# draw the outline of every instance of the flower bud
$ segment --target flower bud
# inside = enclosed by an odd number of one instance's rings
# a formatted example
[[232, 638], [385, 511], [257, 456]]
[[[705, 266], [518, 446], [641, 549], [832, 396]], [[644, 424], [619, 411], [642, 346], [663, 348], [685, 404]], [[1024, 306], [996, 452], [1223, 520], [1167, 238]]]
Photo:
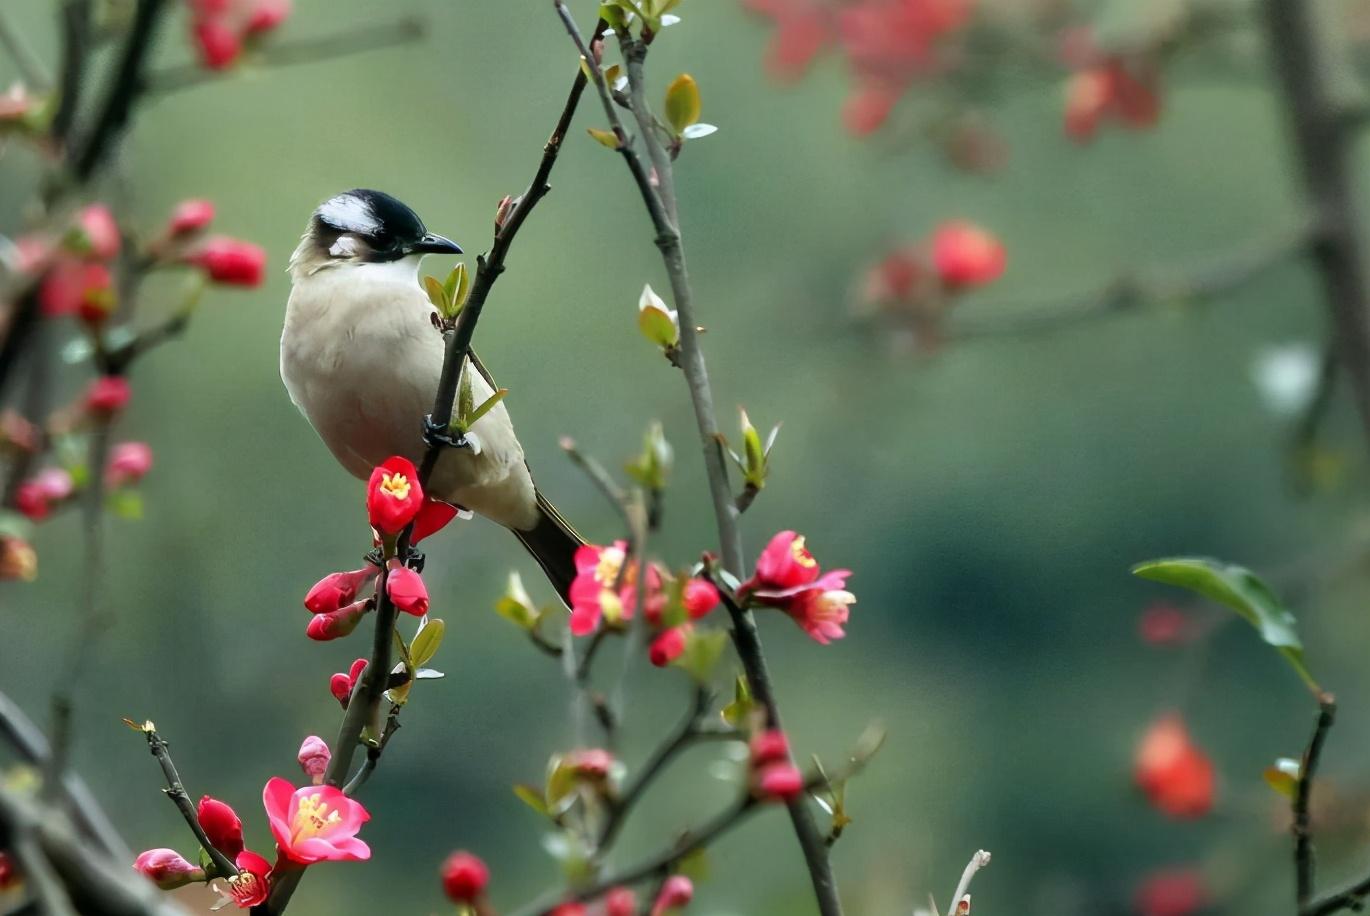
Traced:
[[370, 600], [361, 600], [332, 612], [315, 614], [307, 624], [306, 633], [308, 637], [317, 641], [327, 641], [347, 636], [354, 631], [364, 615], [370, 608]]
[[789, 747], [787, 737], [783, 731], [776, 729], [770, 729], [753, 736], [750, 745], [750, 754], [752, 766], [758, 768], [774, 763], [789, 761]]
[[33, 581], [37, 576], [37, 558], [36, 551], [28, 542], [16, 537], [0, 534], [0, 581]]
[[85, 407], [91, 413], [110, 415], [122, 410], [131, 399], [131, 390], [128, 380], [120, 376], [104, 376], [93, 381], [87, 390], [84, 401]]
[[652, 910], [653, 916], [659, 916], [686, 906], [691, 902], [693, 895], [693, 884], [687, 876], [677, 874], [669, 877], [663, 884]]
[[55, 263], [43, 279], [39, 294], [42, 313], [49, 317], [76, 314], [89, 323], [98, 324], [112, 311], [115, 296], [112, 276], [107, 266], [102, 263], [63, 258]]
[[691, 578], [685, 584], [683, 592], [683, 604], [690, 619], [697, 620], [707, 615], [719, 604], [721, 599], [717, 588], [708, 580], [700, 578]]
[[763, 799], [789, 801], [801, 795], [804, 790], [804, 776], [798, 769], [789, 763], [773, 763], [761, 769], [756, 782], [758, 793]]
[[204, 871], [191, 863], [174, 850], [163, 848], [156, 848], [139, 853], [132, 867], [151, 880], [160, 888], [166, 890], [177, 888], [193, 882], [206, 880]]
[[680, 335], [678, 312], [668, 308], [666, 304], [652, 289], [649, 285], [645, 285], [639, 300], [639, 328], [644, 337], [650, 342], [668, 350], [679, 345]]
[[206, 795], [201, 798], [197, 810], [197, 815], [208, 839], [215, 848], [230, 859], [235, 858], [244, 848], [242, 825], [240, 819], [229, 805]]
[[515, 197], [506, 195], [502, 198], [497, 206], [495, 221], [495, 229], [497, 233], [503, 229], [508, 219], [521, 200], [521, 196]]
[[330, 692], [337, 699], [345, 710], [358, 680], [367, 666], [368, 662], [366, 658], [357, 658], [351, 666], [348, 673], [335, 673], [330, 680]]
[[172, 213], [167, 224], [166, 231], [167, 236], [173, 238], [182, 238], [207, 228], [215, 217], [215, 206], [211, 201], [204, 199], [187, 199], [177, 204]]
[[419, 573], [393, 561], [386, 577], [386, 593], [399, 611], [421, 617], [428, 613], [429, 605], [429, 596], [425, 585]]
[[1003, 245], [990, 233], [967, 221], [952, 221], [939, 226], [934, 234], [932, 242], [934, 266], [944, 285], [950, 290], [959, 290], [985, 284], [999, 277], [1005, 269], [1006, 255]]
[[193, 25], [193, 36], [202, 63], [206, 68], [217, 71], [227, 69], [238, 58], [242, 50], [242, 42], [238, 33], [225, 21], [219, 17], [197, 19]]
[[331, 759], [331, 753], [326, 743], [317, 736], [309, 736], [302, 742], [297, 756], [297, 760], [306, 776], [310, 777], [314, 785], [322, 784], [327, 767]]
[[153, 454], [149, 444], [142, 442], [131, 441], [117, 444], [112, 449], [106, 469], [106, 480], [110, 486], [116, 487], [137, 483], [149, 472], [153, 464]]
[[231, 238], [219, 236], [210, 238], [187, 258], [188, 262], [202, 269], [213, 283], [253, 287], [259, 286], [263, 281], [266, 261], [265, 250], [252, 243]]
[[361, 587], [374, 579], [379, 573], [378, 567], [369, 565], [354, 571], [332, 573], [317, 582], [309, 591], [304, 600], [304, 606], [313, 614], [327, 613], [338, 610], [354, 602]]
[[109, 261], [119, 254], [121, 239], [117, 224], [110, 209], [102, 204], [93, 204], [81, 209], [77, 219], [80, 237], [80, 247], [91, 256], [98, 260]]
[[564, 764], [577, 775], [592, 780], [602, 780], [607, 778], [614, 764], [614, 757], [609, 751], [601, 749], [583, 749], [573, 751], [566, 756]]
[[0, 851], [0, 891], [4, 891], [19, 884], [21, 879], [17, 866], [12, 856], [4, 851]]
[[486, 865], [480, 858], [466, 851], [458, 851], [451, 854], [444, 862], [441, 871], [441, 875], [444, 891], [450, 900], [456, 903], [474, 903], [483, 896], [489, 880], [489, 871]]
[[637, 916], [637, 897], [633, 890], [623, 885], [610, 890], [604, 897], [604, 916]]
[[652, 665], [659, 667], [665, 667], [669, 665], [683, 653], [686, 643], [685, 633], [683, 627], [672, 627], [664, 631], [655, 638], [649, 648], [649, 659]]
[[289, 15], [292, 7], [290, 0], [257, 0], [246, 25], [246, 33], [250, 36], [259, 36], [278, 27]]

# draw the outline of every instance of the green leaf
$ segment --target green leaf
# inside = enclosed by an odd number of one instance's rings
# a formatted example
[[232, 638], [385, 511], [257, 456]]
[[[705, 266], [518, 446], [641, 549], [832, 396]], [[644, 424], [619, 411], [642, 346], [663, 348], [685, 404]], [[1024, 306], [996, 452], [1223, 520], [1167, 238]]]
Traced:
[[1278, 793], [1291, 800], [1295, 797], [1297, 786], [1301, 773], [1301, 766], [1299, 761], [1289, 758], [1281, 758], [1276, 760], [1274, 765], [1265, 769], [1263, 775], [1267, 783]]
[[474, 408], [473, 397], [473, 388], [469, 360], [463, 362], [459, 386], [457, 413], [457, 425], [463, 432], [469, 429], [470, 424], [468, 419]]
[[602, 145], [613, 150], [618, 150], [620, 145], [617, 134], [612, 130], [608, 130], [592, 128], [587, 128], [587, 133], [594, 139]]
[[728, 633], [722, 630], [712, 630], [704, 631], [696, 629], [688, 634], [684, 650], [674, 663], [682, 668], [699, 684], [707, 683], [728, 641]]
[[423, 279], [424, 288], [432, 305], [438, 310], [441, 315], [446, 316], [448, 312], [448, 305], [450, 301], [450, 297], [441, 281], [430, 275], [425, 275]]
[[505, 388], [500, 388], [495, 392], [478, 407], [472, 412], [467, 422], [468, 427], [472, 426], [495, 406], [507, 396], [509, 390]]
[[122, 488], [110, 493], [107, 499], [107, 507], [112, 514], [119, 518], [127, 520], [140, 520], [143, 516], [143, 503], [141, 495], [137, 490]]
[[541, 816], [548, 817], [550, 813], [543, 795], [535, 787], [525, 784], [517, 784], [513, 786], [513, 791], [516, 796]]
[[710, 872], [707, 848], [701, 847], [678, 861], [675, 869], [677, 873], [689, 878], [695, 883], [700, 883], [707, 880]]
[[442, 642], [445, 632], [445, 625], [443, 620], [435, 618], [429, 618], [416, 634], [410, 646], [410, 664], [416, 668], [423, 666], [435, 656]]
[[736, 676], [734, 701], [721, 709], [721, 715], [724, 721], [735, 727], [742, 727], [750, 717], [755, 705], [748, 681], [744, 675], [740, 674]]
[[693, 77], [688, 74], [681, 74], [668, 86], [665, 101], [665, 110], [667, 119], [678, 135], [699, 120], [702, 110], [702, 104], [697, 84]]
[[1133, 567], [1132, 573], [1142, 578], [1186, 588], [1231, 608], [1258, 630], [1263, 640], [1280, 651], [1314, 694], [1322, 692], [1305, 665], [1302, 645], [1296, 631], [1296, 621], [1293, 615], [1255, 574], [1243, 567], [1207, 558], [1165, 558], [1142, 563]]
[[530, 597], [526, 591], [517, 572], [510, 572], [505, 594], [496, 603], [496, 612], [525, 631], [530, 631], [535, 627], [539, 616]]
[[639, 299], [639, 329], [646, 339], [657, 346], [668, 348], [678, 345], [680, 338], [678, 313], [668, 308], [666, 304], [648, 284], [644, 288]]

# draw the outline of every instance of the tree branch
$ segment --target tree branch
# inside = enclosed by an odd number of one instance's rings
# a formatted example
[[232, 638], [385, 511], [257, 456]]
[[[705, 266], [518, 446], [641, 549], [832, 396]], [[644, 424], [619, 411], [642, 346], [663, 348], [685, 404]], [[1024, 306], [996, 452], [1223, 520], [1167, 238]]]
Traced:
[[235, 863], [213, 845], [200, 822], [195, 805], [186, 791], [168, 751], [169, 744], [148, 724], [139, 727], [146, 739], [152, 756], [158, 761], [168, 785], [163, 791], [176, 806], [199, 843], [213, 863], [216, 872], [209, 877], [232, 877], [239, 873]]
[[153, 40], [166, 0], [138, 0], [135, 16], [112, 83], [98, 117], [74, 161], [72, 172], [79, 182], [87, 181], [108, 157], [117, 138], [129, 122], [144, 85], [144, 71]]
[[51, 135], [59, 146], [64, 144], [77, 115], [84, 84], [85, 71], [90, 53], [90, 34], [91, 0], [67, 0], [62, 4], [60, 16], [62, 34], [59, 96], [50, 127]]
[[1319, 698], [1319, 712], [1313, 733], [1302, 757], [1295, 795], [1292, 804], [1293, 821], [1292, 830], [1295, 839], [1296, 899], [1300, 911], [1306, 907], [1313, 896], [1315, 885], [1315, 854], [1310, 826], [1310, 805], [1313, 784], [1326, 737], [1335, 720], [1336, 704], [1333, 695], [1324, 693]]

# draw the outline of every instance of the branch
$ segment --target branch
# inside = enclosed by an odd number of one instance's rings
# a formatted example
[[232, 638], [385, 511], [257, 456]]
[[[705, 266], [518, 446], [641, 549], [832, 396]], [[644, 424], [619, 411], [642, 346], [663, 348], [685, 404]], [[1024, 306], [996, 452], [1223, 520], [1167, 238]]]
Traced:
[[197, 840], [212, 862], [216, 872], [212, 877], [232, 877], [239, 873], [237, 866], [212, 844], [199, 820], [195, 804], [191, 800], [182, 783], [168, 750], [169, 744], [161, 738], [149, 722], [141, 726], [131, 723], [145, 735], [151, 754], [158, 761], [168, 785], [163, 791], [176, 806]]
[[[700, 343], [682, 240], [673, 211], [675, 196], [670, 156], [664, 155], [655, 131], [650, 128], [643, 76], [647, 45], [625, 33], [618, 35], [630, 82], [630, 100], [643, 129], [640, 137], [655, 165], [655, 185], [630, 142], [598, 59], [580, 32], [564, 1], [555, 0], [555, 9], [583, 59], [598, 92], [606, 117], [618, 141], [617, 147], [635, 182], [650, 215], [678, 314], [681, 334], [681, 368], [686, 378], [700, 438], [724, 568], [739, 579], [744, 570], [742, 542], [703, 352]], [[822, 916], [840, 916], [841, 905], [828, 857], [828, 849], [804, 800], [798, 797], [786, 805], [807, 866]], [[771, 727], [781, 728], [779, 713], [755, 622], [749, 610], [730, 602], [733, 642], [756, 697], [764, 704]]]
[[1310, 826], [1310, 807], [1312, 787], [1326, 737], [1335, 720], [1336, 705], [1333, 695], [1324, 693], [1319, 698], [1319, 712], [1313, 734], [1302, 757], [1295, 795], [1292, 803], [1293, 819], [1292, 831], [1295, 839], [1296, 897], [1299, 909], [1303, 910], [1312, 898], [1314, 891], [1315, 857]]
[[65, 142], [76, 117], [84, 84], [85, 70], [90, 54], [90, 34], [91, 0], [67, 0], [62, 5], [60, 14], [62, 41], [59, 95], [50, 128], [52, 137], [60, 146]]
[[118, 65], [116, 73], [96, 122], [80, 149], [72, 169], [75, 178], [81, 182], [87, 181], [108, 157], [117, 138], [129, 122], [144, 85], [144, 69], [156, 28], [167, 0], [138, 0], [135, 17]]
[[[423, 38], [428, 24], [422, 16], [406, 16], [399, 19], [352, 27], [325, 35], [273, 44], [254, 57], [251, 62], [257, 68], [282, 68], [325, 61], [364, 52], [407, 44]], [[145, 79], [145, 91], [152, 96], [162, 97], [184, 90], [238, 75], [234, 70], [221, 71], [209, 70], [196, 64], [151, 71]]]

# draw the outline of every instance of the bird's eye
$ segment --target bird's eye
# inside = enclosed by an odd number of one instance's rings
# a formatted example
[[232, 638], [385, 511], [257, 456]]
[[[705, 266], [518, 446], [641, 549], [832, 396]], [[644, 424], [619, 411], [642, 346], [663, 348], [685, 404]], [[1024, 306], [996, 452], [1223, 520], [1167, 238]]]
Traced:
[[385, 230], [379, 230], [369, 235], [368, 240], [374, 249], [381, 251], [390, 249], [394, 244], [394, 239], [393, 234]]

